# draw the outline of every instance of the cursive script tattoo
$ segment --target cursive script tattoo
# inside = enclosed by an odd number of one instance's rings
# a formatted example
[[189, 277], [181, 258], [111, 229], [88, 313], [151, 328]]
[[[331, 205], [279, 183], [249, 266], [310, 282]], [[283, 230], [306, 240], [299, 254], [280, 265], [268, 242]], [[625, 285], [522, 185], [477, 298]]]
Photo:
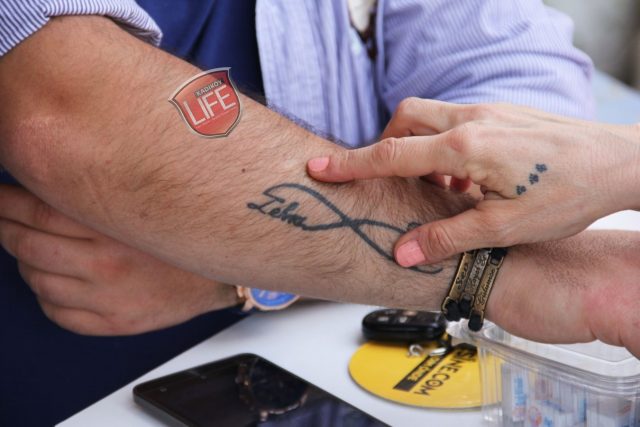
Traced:
[[[261, 203], [249, 202], [247, 208], [307, 232], [318, 232], [339, 229], [349, 229], [354, 233], [376, 252], [386, 259], [395, 263], [392, 249], [384, 249], [382, 243], [365, 230], [373, 227], [396, 233], [399, 237], [419, 224], [412, 221], [405, 229], [387, 223], [367, 218], [352, 218], [343, 212], [323, 195], [317, 191], [304, 185], [293, 183], [283, 183], [268, 188], [262, 193], [267, 199]], [[320, 221], [311, 219], [298, 211], [309, 196], [324, 207], [324, 212], [319, 212]], [[427, 274], [436, 274], [442, 271], [442, 266], [417, 266], [410, 269]], [[394, 242], [385, 242], [392, 246]]]

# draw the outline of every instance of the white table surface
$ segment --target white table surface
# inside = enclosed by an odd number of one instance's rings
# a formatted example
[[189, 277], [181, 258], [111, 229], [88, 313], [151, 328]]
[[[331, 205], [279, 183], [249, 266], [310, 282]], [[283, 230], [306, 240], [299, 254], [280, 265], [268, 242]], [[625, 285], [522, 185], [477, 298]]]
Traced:
[[254, 353], [262, 356], [389, 424], [396, 426], [434, 425], [443, 426], [463, 425], [468, 426], [479, 425], [481, 420], [480, 411], [451, 412], [426, 410], [398, 405], [376, 397], [363, 390], [350, 379], [348, 372], [348, 363], [352, 355], [362, 342], [360, 328], [362, 317], [375, 308], [364, 306], [319, 302], [297, 304], [282, 312], [254, 314], [189, 350], [62, 423], [63, 427], [82, 426], [96, 427], [120, 425], [134, 427], [156, 427], [164, 425], [135, 404], [132, 397], [133, 386], [143, 381], [240, 353]]
[[[361, 344], [360, 324], [362, 317], [375, 307], [333, 303], [308, 302], [295, 305], [282, 312], [255, 314], [208, 339], [58, 425], [63, 427], [98, 426], [159, 427], [164, 425], [133, 402], [132, 393], [134, 385], [144, 381], [240, 353], [254, 353], [262, 356], [393, 426], [431, 425], [444, 427], [451, 426], [480, 426], [482, 422], [480, 410], [454, 411], [430, 410], [399, 405], [376, 397], [363, 390], [350, 379], [348, 372], [348, 363], [352, 355]], [[591, 228], [627, 229], [640, 230], [640, 213], [627, 211], [600, 220]]]

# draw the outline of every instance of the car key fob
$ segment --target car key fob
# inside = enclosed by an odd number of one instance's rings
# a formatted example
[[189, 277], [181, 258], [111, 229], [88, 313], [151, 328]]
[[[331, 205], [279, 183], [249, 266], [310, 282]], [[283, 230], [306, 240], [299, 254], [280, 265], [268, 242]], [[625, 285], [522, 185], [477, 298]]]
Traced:
[[372, 312], [365, 316], [362, 322], [362, 328], [365, 338], [372, 341], [377, 341], [411, 343], [416, 343], [440, 340], [446, 332], [447, 322], [443, 314], [438, 312], [429, 312], [409, 310], [389, 309], [383, 309]]

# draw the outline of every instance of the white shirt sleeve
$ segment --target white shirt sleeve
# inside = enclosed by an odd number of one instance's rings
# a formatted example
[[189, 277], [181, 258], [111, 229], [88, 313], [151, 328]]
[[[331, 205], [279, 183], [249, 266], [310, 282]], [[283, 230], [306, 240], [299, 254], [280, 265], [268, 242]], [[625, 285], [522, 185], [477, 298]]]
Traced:
[[51, 17], [66, 15], [101, 15], [111, 18], [123, 28], [138, 37], [150, 43], [158, 45], [162, 36], [160, 29], [150, 16], [133, 0], [0, 0], [0, 57], [2, 56], [45, 25]]

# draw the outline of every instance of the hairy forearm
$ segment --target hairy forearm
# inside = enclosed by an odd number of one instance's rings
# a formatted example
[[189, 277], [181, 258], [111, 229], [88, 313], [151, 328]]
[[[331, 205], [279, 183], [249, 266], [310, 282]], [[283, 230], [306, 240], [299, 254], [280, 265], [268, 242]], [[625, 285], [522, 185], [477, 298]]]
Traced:
[[[111, 236], [194, 273], [217, 281], [289, 291], [314, 297], [408, 308], [438, 310], [453, 274], [455, 259], [418, 270], [400, 268], [393, 260], [392, 245], [412, 223], [423, 223], [467, 209], [473, 201], [416, 180], [366, 181], [337, 186], [313, 182], [304, 174], [306, 160], [341, 149], [297, 127], [274, 113], [244, 98], [244, 118], [229, 137], [210, 141], [192, 135], [165, 98], [197, 69], [131, 38], [108, 21], [98, 18], [58, 19], [0, 60], [0, 99], [0, 161], [25, 186], [48, 203], [72, 217]], [[565, 241], [511, 249], [490, 297], [487, 316], [508, 330], [528, 338], [557, 342], [586, 341], [595, 337], [637, 348], [638, 315], [628, 321], [623, 315], [633, 310], [632, 303], [638, 299], [638, 233], [584, 234]]]
[[628, 132], [632, 141], [635, 141], [635, 151], [633, 155], [634, 160], [631, 167], [630, 180], [633, 186], [634, 199], [632, 209], [639, 210], [640, 212], [640, 123], [636, 123], [635, 125], [629, 126]]
[[287, 290], [315, 297], [418, 308], [436, 309], [446, 290], [453, 266], [449, 263], [420, 270], [405, 270], [393, 263], [392, 244], [414, 222], [419, 224], [468, 207], [468, 200], [456, 198], [418, 181], [371, 181], [340, 186], [314, 183], [304, 174], [306, 159], [338, 148], [244, 97], [242, 121], [229, 137], [210, 141], [192, 135], [166, 98], [198, 69], [133, 39], [108, 21], [98, 18], [67, 18], [54, 21], [0, 62], [0, 94], [11, 101], [0, 131], [7, 139], [0, 149], [1, 162], [30, 190], [66, 214], [105, 233], [198, 274], [225, 282]]

